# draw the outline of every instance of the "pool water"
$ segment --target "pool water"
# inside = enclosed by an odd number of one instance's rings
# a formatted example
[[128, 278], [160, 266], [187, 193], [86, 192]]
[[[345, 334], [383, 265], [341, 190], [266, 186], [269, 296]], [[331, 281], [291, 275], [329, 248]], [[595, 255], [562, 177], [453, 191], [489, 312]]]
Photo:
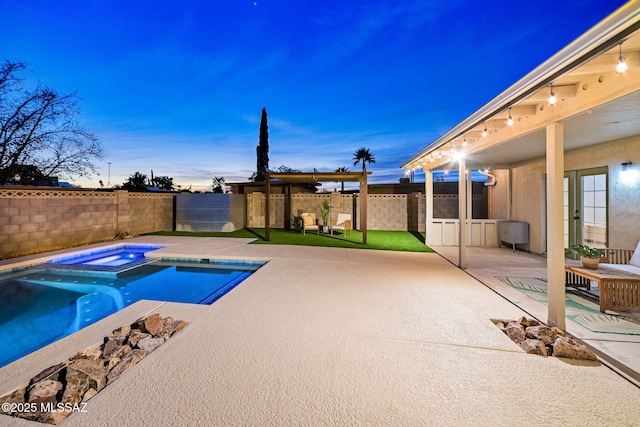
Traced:
[[0, 367], [79, 330], [142, 299], [199, 304], [211, 304], [228, 292], [248, 277], [263, 264], [254, 262], [224, 263], [164, 261], [156, 261], [118, 274], [102, 272], [86, 272], [30, 269], [0, 281], [0, 329], [3, 334], [4, 345], [0, 349]]
[[132, 267], [145, 263], [145, 253], [162, 248], [164, 246], [145, 246], [125, 245], [125, 246], [80, 253], [48, 261], [48, 264], [63, 266], [67, 266], [67, 269], [89, 269], [97, 271], [116, 271], [121, 270], [125, 266]]

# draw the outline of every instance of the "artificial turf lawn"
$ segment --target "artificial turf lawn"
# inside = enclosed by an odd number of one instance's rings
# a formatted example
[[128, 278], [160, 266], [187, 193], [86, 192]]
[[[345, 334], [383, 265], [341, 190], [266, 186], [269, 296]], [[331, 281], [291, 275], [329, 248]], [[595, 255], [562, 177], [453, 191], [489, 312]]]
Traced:
[[322, 234], [318, 235], [314, 232], [307, 232], [304, 236], [300, 231], [279, 229], [271, 229], [270, 242], [264, 239], [264, 229], [258, 228], [243, 229], [232, 232], [162, 232], [148, 233], [148, 235], [178, 236], [211, 237], [256, 238], [251, 244], [278, 244], [331, 247], [385, 250], [416, 252], [435, 252], [424, 244], [424, 233], [415, 233], [403, 231], [389, 231], [371, 230], [367, 232], [367, 245], [362, 244], [362, 233], [358, 231], [351, 231], [347, 237], [343, 234], [326, 235]]

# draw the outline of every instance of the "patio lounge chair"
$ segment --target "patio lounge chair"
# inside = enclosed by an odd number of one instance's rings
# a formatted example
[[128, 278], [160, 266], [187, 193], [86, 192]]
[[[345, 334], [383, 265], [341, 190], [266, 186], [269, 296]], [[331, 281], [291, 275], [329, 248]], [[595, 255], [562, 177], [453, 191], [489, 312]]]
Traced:
[[305, 235], [306, 231], [309, 230], [316, 230], [318, 235], [319, 233], [319, 227], [316, 222], [315, 213], [302, 213], [301, 215], [303, 222], [303, 228], [302, 226], [303, 235]]
[[352, 227], [351, 214], [344, 214], [340, 213], [342, 214], [338, 214], [337, 218], [331, 228], [331, 234], [333, 235], [333, 230], [342, 230], [346, 236], [347, 232], [351, 231]]

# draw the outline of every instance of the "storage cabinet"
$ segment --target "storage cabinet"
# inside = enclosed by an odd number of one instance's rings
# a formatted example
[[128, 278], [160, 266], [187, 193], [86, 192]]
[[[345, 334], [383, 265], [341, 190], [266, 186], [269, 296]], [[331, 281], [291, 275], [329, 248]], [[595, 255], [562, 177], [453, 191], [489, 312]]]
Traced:
[[498, 221], [498, 233], [499, 247], [503, 242], [511, 245], [514, 252], [517, 244], [527, 244], [527, 251], [529, 251], [529, 234], [528, 223], [517, 221]]

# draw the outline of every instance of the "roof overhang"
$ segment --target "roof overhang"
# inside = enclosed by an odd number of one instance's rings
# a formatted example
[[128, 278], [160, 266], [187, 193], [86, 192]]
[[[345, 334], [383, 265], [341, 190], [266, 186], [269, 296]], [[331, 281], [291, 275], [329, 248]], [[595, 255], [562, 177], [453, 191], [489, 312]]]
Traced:
[[[544, 130], [546, 125], [561, 120], [565, 122], [565, 149], [568, 150], [640, 134], [640, 120], [637, 113], [640, 103], [640, 1], [625, 4], [582, 36], [559, 52], [401, 165], [402, 168], [422, 168], [427, 170], [447, 167], [453, 152], [464, 152], [468, 165], [487, 167], [491, 163], [508, 164], [544, 155]], [[623, 43], [623, 52], [630, 69], [618, 75], [615, 70], [620, 42]], [[552, 107], [546, 103], [551, 86], [560, 100]], [[506, 125], [509, 114], [518, 122], [513, 126]], [[488, 137], [481, 136], [484, 129], [488, 129]]]

